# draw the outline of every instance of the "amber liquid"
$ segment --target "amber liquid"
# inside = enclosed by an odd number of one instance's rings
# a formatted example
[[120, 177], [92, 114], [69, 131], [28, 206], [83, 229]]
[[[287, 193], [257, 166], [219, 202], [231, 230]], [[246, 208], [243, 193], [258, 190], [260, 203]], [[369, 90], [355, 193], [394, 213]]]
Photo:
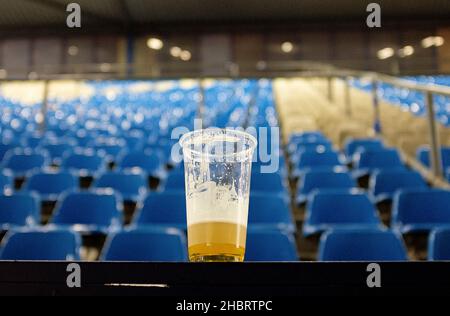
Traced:
[[233, 223], [219, 222], [206, 222], [194, 224], [188, 226], [188, 244], [189, 258], [191, 262], [243, 262], [245, 253], [246, 234], [247, 230], [245, 226]]

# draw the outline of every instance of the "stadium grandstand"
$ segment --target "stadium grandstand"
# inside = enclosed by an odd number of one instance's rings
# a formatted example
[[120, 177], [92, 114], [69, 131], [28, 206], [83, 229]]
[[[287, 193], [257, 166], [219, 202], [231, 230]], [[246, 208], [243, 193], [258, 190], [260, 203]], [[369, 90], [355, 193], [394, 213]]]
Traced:
[[[98, 1], [20, 0], [0, 2], [0, 295], [77, 295], [134, 294], [187, 296], [236, 295], [248, 298], [310, 294], [371, 294], [375, 287], [387, 294], [412, 293], [450, 294], [450, 44], [449, 1], [376, 1], [376, 7], [368, 1], [235, 1], [170, 1], [104, 0]], [[194, 131], [236, 131], [234, 141], [242, 135], [259, 143], [250, 155], [251, 170], [240, 160], [216, 166], [208, 155], [190, 164], [182, 139]], [[245, 310], [277, 310], [276, 299], [240, 306]], [[237, 195], [221, 206], [228, 193], [219, 190], [228, 176]], [[191, 197], [209, 191], [207, 211]], [[189, 310], [189, 304], [182, 300], [168, 303], [163, 308]], [[371, 19], [381, 19], [380, 26], [369, 25]], [[226, 309], [243, 310], [228, 301]], [[194, 191], [192, 182], [203, 180]], [[198, 264], [191, 261], [221, 261]]]

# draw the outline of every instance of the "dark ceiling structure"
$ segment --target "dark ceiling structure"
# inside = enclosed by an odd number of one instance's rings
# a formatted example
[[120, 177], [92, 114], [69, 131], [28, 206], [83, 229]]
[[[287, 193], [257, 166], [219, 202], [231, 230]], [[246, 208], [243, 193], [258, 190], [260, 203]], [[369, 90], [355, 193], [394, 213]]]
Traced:
[[59, 32], [70, 31], [65, 27], [67, 3], [76, 2], [82, 7], [82, 29], [77, 31], [88, 32], [98, 30], [113, 32], [127, 31], [140, 32], [151, 28], [159, 30], [223, 26], [250, 25], [267, 26], [292, 23], [297, 25], [303, 23], [332, 24], [356, 21], [364, 22], [367, 15], [366, 8], [368, 3], [375, 2], [381, 4], [383, 21], [390, 22], [405, 20], [422, 20], [431, 23], [450, 23], [450, 0], [444, 0], [94, 0], [0, 0], [0, 33], [5, 34], [19, 32]]

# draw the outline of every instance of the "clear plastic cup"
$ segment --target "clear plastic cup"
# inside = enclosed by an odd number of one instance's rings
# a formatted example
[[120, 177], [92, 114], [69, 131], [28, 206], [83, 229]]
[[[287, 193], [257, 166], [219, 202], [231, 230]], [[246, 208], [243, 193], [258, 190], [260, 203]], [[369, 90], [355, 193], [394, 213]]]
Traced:
[[256, 138], [247, 133], [229, 129], [212, 129], [198, 130], [184, 135], [180, 140], [184, 158], [188, 233], [189, 259], [194, 262], [221, 261], [240, 262], [244, 260], [247, 230], [248, 212], [252, 159], [257, 143]]

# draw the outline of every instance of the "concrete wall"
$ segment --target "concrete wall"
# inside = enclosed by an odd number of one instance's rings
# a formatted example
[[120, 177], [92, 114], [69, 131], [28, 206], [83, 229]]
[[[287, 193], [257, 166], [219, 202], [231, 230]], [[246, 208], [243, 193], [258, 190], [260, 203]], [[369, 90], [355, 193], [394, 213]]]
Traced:
[[450, 73], [450, 27], [448, 28], [443, 28], [438, 30], [438, 35], [442, 36], [446, 39], [444, 45], [438, 48], [438, 56], [439, 70], [442, 72], [446, 73]]
[[[418, 31], [403, 27], [398, 29], [363, 30], [347, 29], [324, 29], [277, 31], [268, 32], [247, 30], [230, 33], [180, 33], [168, 34], [161, 38], [165, 41], [163, 49], [156, 51], [149, 49], [146, 44], [148, 36], [135, 37], [133, 57], [136, 75], [157, 75], [162, 72], [176, 76], [177, 72], [185, 74], [196, 74], [200, 71], [205, 74], [230, 75], [230, 69], [223, 68], [232, 63], [241, 64], [240, 68], [253, 71], [263, 61], [270, 65], [287, 63], [288, 67], [298, 61], [315, 61], [333, 64], [340, 67], [405, 74], [416, 73], [431, 74], [441, 72], [450, 74], [450, 27], [442, 28], [437, 31], [431, 28], [422, 28]], [[109, 63], [124, 64], [127, 60], [127, 39], [122, 36], [103, 36], [83, 36], [63, 38], [59, 37], [11, 38], [0, 39], [0, 69], [6, 70], [9, 76], [26, 78], [30, 72], [50, 71], [54, 73], [69, 72], [95, 72], [100, 68], [94, 64]], [[382, 61], [377, 58], [377, 52], [382, 48], [391, 47], [397, 50], [406, 45], [412, 45], [415, 49], [414, 55], [406, 58], [391, 58]], [[423, 38], [435, 34], [443, 36], [445, 40], [444, 47], [423, 49], [420, 44]], [[192, 58], [188, 63], [170, 56], [170, 49], [173, 45], [191, 51]], [[286, 41], [293, 42], [294, 48], [292, 52], [286, 53], [281, 50], [281, 44]], [[68, 54], [68, 48], [75, 45], [79, 50], [76, 54]], [[89, 64], [92, 68], [78, 70], [80, 64]]]
[[228, 72], [225, 66], [232, 61], [232, 54], [231, 39], [229, 35], [223, 34], [212, 34], [210, 35], [203, 35], [200, 40], [200, 61], [202, 69], [202, 73], [205, 75], [228, 75]]

